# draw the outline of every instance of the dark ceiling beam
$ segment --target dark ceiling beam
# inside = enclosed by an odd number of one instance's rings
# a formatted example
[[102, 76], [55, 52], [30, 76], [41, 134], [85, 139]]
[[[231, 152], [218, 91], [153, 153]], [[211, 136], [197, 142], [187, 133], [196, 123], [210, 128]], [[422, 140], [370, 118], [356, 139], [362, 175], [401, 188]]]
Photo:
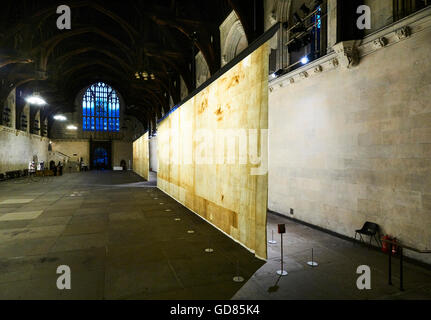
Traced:
[[[120, 25], [129, 36], [132, 43], [134, 43], [134, 37], [138, 35], [138, 31], [125, 20], [116, 14], [93, 1], [78, 1], [66, 4], [72, 9], [84, 7], [89, 7], [94, 9], [104, 14], [109, 17]], [[25, 17], [22, 22], [18, 24], [11, 29], [7, 30], [6, 35], [7, 35], [6, 39], [14, 35], [26, 27], [30, 25], [39, 25], [45, 21], [52, 16], [57, 15], [56, 11], [58, 6], [58, 3], [47, 8], [42, 9], [29, 17]]]
[[87, 61], [79, 64], [75, 64], [74, 66], [67, 69], [63, 71], [63, 76], [66, 77], [70, 74], [79, 71], [79, 70], [88, 66], [92, 66], [97, 65], [101, 66], [104, 68], [108, 69], [118, 76], [120, 77], [120, 79], [124, 77], [124, 73], [123, 73], [111, 65], [101, 61]]
[[33, 60], [30, 58], [15, 57], [6, 55], [1, 55], [0, 53], [0, 68], [2, 68], [10, 64], [26, 64], [33, 63]]
[[[178, 101], [180, 96], [180, 75], [184, 80], [189, 92], [193, 91], [193, 80], [189, 65], [194, 61], [195, 47], [201, 51], [213, 75], [220, 67], [220, 48], [218, 26], [230, 10], [227, 0], [220, 0], [220, 5], [213, 2], [205, 2], [197, 5], [192, 1], [181, 1], [173, 0], [162, 5], [157, 1], [134, 2], [126, 0], [121, 3], [102, 3], [102, 1], [70, 1], [66, 4], [72, 8], [73, 25], [72, 30], [56, 30], [55, 25], [57, 3], [35, 2], [30, 5], [24, 0], [17, 0], [16, 8], [28, 6], [32, 10], [24, 10], [18, 17], [19, 24], [0, 32], [0, 47], [27, 53], [22, 57], [29, 59], [0, 61], [6, 67], [1, 69], [8, 81], [7, 86], [13, 86], [17, 83], [26, 83], [28, 88], [37, 88], [52, 105], [51, 112], [73, 111], [77, 93], [88, 85], [98, 81], [106, 82], [121, 93], [127, 105], [140, 106], [135, 110], [141, 119], [153, 120], [155, 113], [160, 118], [162, 113], [170, 110], [169, 96], [173, 97], [174, 103]], [[145, 70], [156, 74], [156, 81], [138, 81], [133, 73]], [[240, 14], [249, 22], [250, 0], [239, 6]], [[10, 6], [11, 16], [19, 11]], [[21, 68], [19, 61], [27, 64], [28, 68]], [[240, 4], [242, 0], [231, 0]], [[46, 80], [38, 83], [34, 80]], [[35, 61], [33, 66], [30, 60]], [[93, 16], [94, 20], [88, 18]]]
[[74, 29], [64, 33], [59, 34], [45, 41], [35, 48], [33, 49], [32, 53], [35, 54], [41, 51], [41, 67], [42, 69], [46, 68], [50, 56], [57, 45], [61, 42], [72, 37], [80, 35], [89, 33], [93, 33], [98, 35], [106, 39], [114, 44], [125, 53], [128, 58], [130, 63], [133, 61], [129, 54], [130, 48], [121, 41], [104, 31], [96, 27], [82, 27], [84, 28]]
[[101, 53], [114, 60], [119, 63], [122, 67], [124, 71], [129, 72], [134, 72], [134, 69], [121, 58], [107, 48], [103, 48], [92, 46], [88, 47], [85, 47], [70, 51], [67, 53], [59, 57], [54, 61], [54, 65], [56, 66], [60, 66], [65, 64], [70, 59], [76, 56], [93, 51]]
[[[183, 33], [190, 41], [190, 47], [192, 47], [193, 42], [202, 53], [207, 63], [211, 74], [214, 74], [219, 68], [220, 61], [217, 61], [215, 52], [211, 44], [210, 36], [207, 30], [203, 28], [196, 29], [192, 26], [183, 23], [174, 18], [160, 17], [156, 15], [149, 15], [150, 19], [151, 19], [157, 24], [161, 26], [168, 26], [176, 29]], [[198, 33], [198, 39], [193, 39], [193, 35], [194, 31]]]

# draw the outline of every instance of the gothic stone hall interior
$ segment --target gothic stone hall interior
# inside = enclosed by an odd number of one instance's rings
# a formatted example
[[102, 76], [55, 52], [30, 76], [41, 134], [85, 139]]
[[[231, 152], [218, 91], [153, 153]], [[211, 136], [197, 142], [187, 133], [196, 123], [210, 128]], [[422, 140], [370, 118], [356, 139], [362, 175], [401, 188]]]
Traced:
[[5, 0], [0, 11], [0, 300], [428, 300], [431, 296], [431, 0], [191, 0], [55, 1]]

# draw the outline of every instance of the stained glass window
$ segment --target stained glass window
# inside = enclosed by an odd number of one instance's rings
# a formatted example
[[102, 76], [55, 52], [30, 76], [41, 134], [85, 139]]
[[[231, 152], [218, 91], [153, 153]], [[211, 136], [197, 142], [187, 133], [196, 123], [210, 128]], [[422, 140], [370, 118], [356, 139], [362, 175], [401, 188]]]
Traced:
[[120, 132], [120, 101], [116, 91], [106, 84], [101, 82], [91, 85], [83, 96], [83, 131], [90, 131], [115, 132]]

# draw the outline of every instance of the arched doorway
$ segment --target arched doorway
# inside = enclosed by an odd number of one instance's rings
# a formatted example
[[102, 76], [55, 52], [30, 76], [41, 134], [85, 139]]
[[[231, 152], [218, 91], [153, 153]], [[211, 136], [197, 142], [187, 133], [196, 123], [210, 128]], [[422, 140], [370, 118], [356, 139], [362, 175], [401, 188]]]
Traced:
[[90, 146], [90, 164], [92, 170], [112, 170], [112, 157], [111, 153], [112, 149], [112, 143], [109, 141], [92, 141], [91, 139]]
[[121, 160], [120, 165], [123, 169], [123, 171], [127, 171], [127, 165], [125, 160]]
[[96, 148], [94, 152], [94, 157], [93, 164], [95, 169], [98, 170], [104, 170], [108, 169], [108, 154], [107, 150], [101, 147], [97, 148]]

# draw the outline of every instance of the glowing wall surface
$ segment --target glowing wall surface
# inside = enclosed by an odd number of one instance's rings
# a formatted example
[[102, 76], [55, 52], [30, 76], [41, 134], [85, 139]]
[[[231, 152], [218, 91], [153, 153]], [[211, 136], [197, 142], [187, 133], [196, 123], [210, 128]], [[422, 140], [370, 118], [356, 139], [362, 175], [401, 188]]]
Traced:
[[150, 179], [149, 178], [149, 144], [148, 133], [147, 133], [133, 143], [133, 164], [134, 172], [141, 176], [146, 180]]
[[161, 122], [158, 128], [158, 157], [159, 161], [158, 184], [159, 188], [248, 248], [261, 258], [267, 258], [266, 237], [267, 189], [268, 179], [267, 171], [268, 87], [268, 45], [264, 44], [250, 55], [175, 111], [167, 118]]

